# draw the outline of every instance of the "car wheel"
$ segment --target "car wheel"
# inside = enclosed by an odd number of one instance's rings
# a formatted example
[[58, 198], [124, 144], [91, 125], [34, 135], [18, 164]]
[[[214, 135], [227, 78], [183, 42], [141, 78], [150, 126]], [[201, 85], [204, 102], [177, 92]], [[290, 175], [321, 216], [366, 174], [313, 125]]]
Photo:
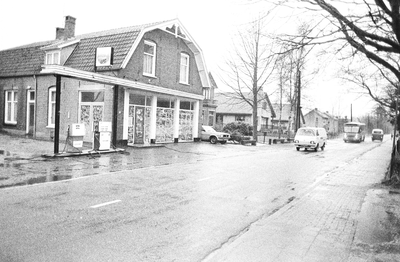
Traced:
[[296, 147], [296, 150], [299, 151], [301, 149], [298, 147]]
[[325, 147], [325, 142], [321, 148], [322, 152], [323, 151]]
[[318, 143], [314, 149], [315, 152], [317, 152], [319, 144]]
[[224, 140], [219, 143], [223, 144], [226, 144], [228, 142]]
[[213, 136], [213, 137], [210, 138], [210, 143], [212, 144], [216, 144], [217, 140], [217, 138]]

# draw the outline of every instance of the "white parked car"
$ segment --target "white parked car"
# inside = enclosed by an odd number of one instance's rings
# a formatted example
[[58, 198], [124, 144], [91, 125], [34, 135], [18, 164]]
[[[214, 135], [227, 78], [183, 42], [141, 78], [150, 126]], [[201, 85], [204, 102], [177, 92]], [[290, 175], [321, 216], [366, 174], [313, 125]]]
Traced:
[[307, 127], [301, 127], [303, 128], [299, 128], [295, 135], [294, 142], [297, 151], [299, 151], [301, 147], [302, 148], [306, 150], [310, 148], [310, 149], [314, 149], [316, 152], [320, 147], [323, 151], [326, 145], [327, 136], [326, 131], [324, 128]]
[[230, 139], [230, 135], [229, 133], [219, 132], [215, 130], [214, 129], [212, 126], [202, 126], [201, 139], [202, 140], [206, 141], [210, 141], [210, 143], [214, 144], [218, 142], [222, 143], [220, 144], [224, 144]]

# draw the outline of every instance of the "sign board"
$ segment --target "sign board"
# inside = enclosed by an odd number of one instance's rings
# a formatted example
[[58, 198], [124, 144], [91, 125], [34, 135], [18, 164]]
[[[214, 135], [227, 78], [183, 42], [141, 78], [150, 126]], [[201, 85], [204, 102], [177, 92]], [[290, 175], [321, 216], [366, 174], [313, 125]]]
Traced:
[[83, 136], [82, 139], [73, 139], [72, 144], [72, 146], [76, 148], [80, 148], [83, 147]]
[[112, 66], [113, 62], [113, 48], [111, 47], [98, 47], [96, 50], [96, 54], [95, 63], [96, 67], [108, 66]]
[[99, 140], [100, 140], [99, 150], [108, 150], [110, 149], [111, 137], [111, 133], [109, 132], [100, 132], [100, 136]]
[[110, 122], [99, 122], [99, 130], [97, 131], [102, 132], [112, 132], [112, 123]]
[[70, 135], [74, 137], [77, 136], [85, 136], [85, 125], [83, 124], [72, 124], [71, 127], [70, 131]]

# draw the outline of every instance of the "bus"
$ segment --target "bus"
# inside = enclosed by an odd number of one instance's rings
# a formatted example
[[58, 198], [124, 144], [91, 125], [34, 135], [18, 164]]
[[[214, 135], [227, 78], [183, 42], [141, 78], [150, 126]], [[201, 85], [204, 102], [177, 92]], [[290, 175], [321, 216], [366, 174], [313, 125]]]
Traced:
[[343, 138], [344, 142], [359, 142], [359, 143], [365, 140], [365, 125], [364, 123], [356, 122], [349, 122], [344, 124], [344, 134]]

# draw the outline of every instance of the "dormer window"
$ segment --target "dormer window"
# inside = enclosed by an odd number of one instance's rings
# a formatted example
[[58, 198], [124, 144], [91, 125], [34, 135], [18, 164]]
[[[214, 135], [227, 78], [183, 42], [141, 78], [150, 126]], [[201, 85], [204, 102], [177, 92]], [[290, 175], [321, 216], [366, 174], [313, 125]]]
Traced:
[[54, 64], [58, 64], [56, 65], [60, 64], [60, 53], [59, 51], [55, 51], [53, 52], [48, 52], [46, 53], [45, 64], [49, 65]]
[[155, 75], [155, 71], [156, 51], [156, 44], [148, 41], [145, 41], [144, 44], [144, 53], [143, 70], [143, 74], [147, 76], [151, 76], [154, 77]]

